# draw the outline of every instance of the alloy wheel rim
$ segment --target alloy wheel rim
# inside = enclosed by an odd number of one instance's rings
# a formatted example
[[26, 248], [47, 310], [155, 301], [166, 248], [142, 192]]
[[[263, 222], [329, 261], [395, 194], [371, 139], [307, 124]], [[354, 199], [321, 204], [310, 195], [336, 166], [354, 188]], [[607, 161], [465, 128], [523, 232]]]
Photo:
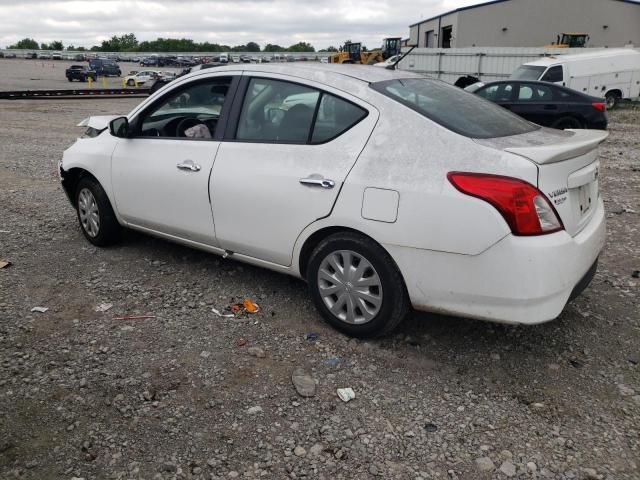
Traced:
[[332, 252], [325, 257], [321, 263], [317, 276], [319, 293], [324, 304], [335, 317], [343, 322], [356, 325], [371, 322], [376, 316], [382, 307], [383, 293], [381, 280], [373, 265], [363, 256], [351, 250], [341, 250]]
[[84, 230], [92, 239], [98, 235], [100, 227], [100, 218], [98, 206], [94, 196], [90, 190], [86, 188], [83, 188], [78, 195], [78, 210], [81, 224]]

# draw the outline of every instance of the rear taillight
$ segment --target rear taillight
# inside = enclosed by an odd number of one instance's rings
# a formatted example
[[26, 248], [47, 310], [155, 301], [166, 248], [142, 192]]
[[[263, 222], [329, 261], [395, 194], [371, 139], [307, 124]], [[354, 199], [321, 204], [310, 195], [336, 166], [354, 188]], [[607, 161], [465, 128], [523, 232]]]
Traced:
[[514, 235], [526, 236], [547, 234], [559, 231], [564, 228], [554, 208], [542, 192], [532, 185], [522, 180], [509, 177], [485, 174], [458, 172], [450, 172], [447, 176], [452, 185], [462, 193], [481, 199], [491, 204], [501, 213]]
[[593, 108], [600, 112], [603, 112], [603, 114], [606, 110], [606, 103], [602, 102], [593, 102], [592, 105]]

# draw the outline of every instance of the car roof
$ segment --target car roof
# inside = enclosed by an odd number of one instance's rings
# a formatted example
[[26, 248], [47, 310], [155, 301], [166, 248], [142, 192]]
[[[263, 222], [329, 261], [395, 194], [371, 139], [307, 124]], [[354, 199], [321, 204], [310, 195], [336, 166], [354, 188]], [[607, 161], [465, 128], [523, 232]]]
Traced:
[[239, 71], [255, 73], [275, 73], [294, 76], [305, 79], [318, 81], [322, 83], [329, 84], [335, 81], [342, 82], [355, 80], [367, 83], [372, 83], [403, 78], [426, 78], [423, 76], [410, 72], [380, 68], [374, 68], [368, 65], [338, 64], [305, 64], [248, 64], [224, 66], [206, 70], [210, 72]]
[[492, 85], [496, 84], [511, 83], [519, 83], [536, 84], [555, 87], [560, 87], [560, 85], [555, 84], [551, 82], [540, 81], [536, 80], [516, 79], [504, 79], [506, 80], [501, 80], [489, 82], [485, 83], [481, 88]]

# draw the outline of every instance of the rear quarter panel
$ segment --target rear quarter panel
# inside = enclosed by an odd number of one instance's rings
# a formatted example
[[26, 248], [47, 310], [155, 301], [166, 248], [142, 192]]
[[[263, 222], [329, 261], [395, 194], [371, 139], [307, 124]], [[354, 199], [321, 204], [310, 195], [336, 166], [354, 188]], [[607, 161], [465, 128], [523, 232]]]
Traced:
[[[510, 233], [508, 226], [498, 211], [484, 201], [464, 195], [455, 189], [447, 179], [447, 173], [453, 171], [466, 171], [498, 174], [521, 178], [535, 185], [537, 181], [537, 167], [530, 161], [518, 156], [476, 144], [470, 139], [454, 133], [394, 101], [383, 97], [375, 100], [381, 113], [377, 126], [343, 186], [331, 216], [313, 224], [302, 234], [302, 240], [324, 226], [339, 225], [358, 230], [385, 244], [471, 255], [479, 254]], [[376, 188], [397, 191], [399, 195], [397, 219], [394, 223], [365, 219], [361, 213], [365, 188]]]

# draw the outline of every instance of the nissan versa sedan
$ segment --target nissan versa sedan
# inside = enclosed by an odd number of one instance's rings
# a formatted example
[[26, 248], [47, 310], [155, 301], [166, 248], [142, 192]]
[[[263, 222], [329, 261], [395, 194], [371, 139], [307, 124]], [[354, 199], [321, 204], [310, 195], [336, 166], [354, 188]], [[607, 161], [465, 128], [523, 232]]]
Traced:
[[171, 82], [124, 116], [97, 116], [82, 121], [87, 133], [65, 152], [59, 168], [62, 184], [77, 213], [82, 232], [89, 242], [102, 247], [114, 243], [124, 227], [305, 279], [317, 309], [330, 324], [351, 336], [368, 337], [389, 333], [413, 309], [514, 324], [534, 324], [556, 319], [567, 303], [589, 285], [605, 238], [604, 206], [599, 191], [598, 147], [608, 133], [594, 130], [552, 130], [527, 122], [493, 103], [449, 85], [410, 73], [355, 65], [271, 65], [241, 64], [195, 72]]

